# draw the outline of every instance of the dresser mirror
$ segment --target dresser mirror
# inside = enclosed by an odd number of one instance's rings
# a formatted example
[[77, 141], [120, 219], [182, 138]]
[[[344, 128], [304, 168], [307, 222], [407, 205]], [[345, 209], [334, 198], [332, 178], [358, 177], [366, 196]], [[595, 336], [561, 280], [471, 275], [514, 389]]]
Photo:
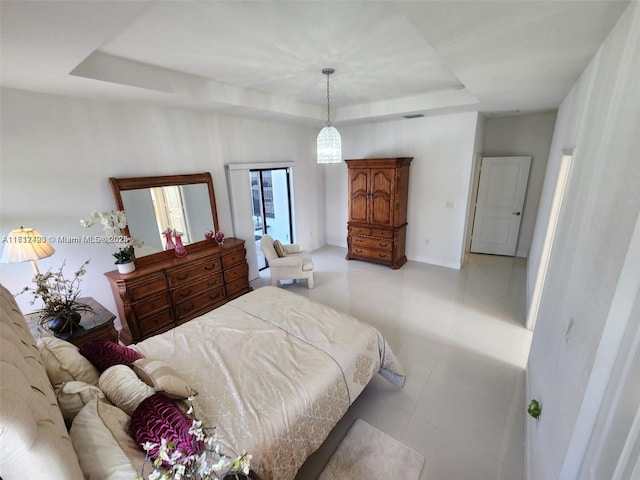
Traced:
[[125, 210], [128, 224], [123, 233], [141, 240], [143, 245], [135, 249], [136, 263], [152, 261], [154, 255], [164, 255], [166, 238], [163, 232], [169, 229], [176, 230], [182, 233], [182, 241], [185, 246], [206, 241], [204, 235], [207, 230], [218, 231], [218, 220], [212, 178], [209, 173], [143, 177], [109, 178], [118, 210]]

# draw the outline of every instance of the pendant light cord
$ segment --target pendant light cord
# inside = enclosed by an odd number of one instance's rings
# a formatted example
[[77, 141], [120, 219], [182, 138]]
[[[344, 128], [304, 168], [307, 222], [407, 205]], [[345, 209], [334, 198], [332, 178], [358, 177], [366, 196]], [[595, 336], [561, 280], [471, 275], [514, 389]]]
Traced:
[[327, 79], [327, 126], [331, 127], [330, 114], [330, 100], [329, 81], [330, 73], [326, 73]]

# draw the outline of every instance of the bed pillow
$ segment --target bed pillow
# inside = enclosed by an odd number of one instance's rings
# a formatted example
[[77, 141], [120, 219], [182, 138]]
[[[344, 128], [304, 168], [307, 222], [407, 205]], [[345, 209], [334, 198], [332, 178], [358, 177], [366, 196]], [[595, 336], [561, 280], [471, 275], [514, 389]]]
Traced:
[[52, 336], [46, 335], [42, 335], [38, 341], [37, 346], [43, 361], [48, 376], [52, 386], [55, 386], [61, 383], [73, 381], [79, 381], [94, 385], [98, 385], [99, 374], [98, 370], [81, 354], [76, 346], [70, 343]]
[[282, 244], [279, 240], [275, 240], [273, 245], [278, 257], [283, 257], [287, 256], [287, 252]]
[[149, 456], [157, 459], [159, 447], [163, 440], [174, 443], [176, 450], [181, 450], [190, 455], [200, 452], [204, 445], [202, 441], [194, 442], [195, 437], [189, 432], [192, 426], [192, 419], [175, 405], [169, 398], [162, 394], [156, 393], [141, 402], [131, 417], [130, 432], [137, 445], [142, 445], [148, 442], [158, 445], [149, 451]]
[[55, 388], [55, 392], [59, 407], [63, 415], [67, 427], [69, 429], [76, 415], [81, 411], [84, 406], [93, 400], [97, 400], [105, 398], [105, 396], [101, 389], [96, 386], [84, 382], [76, 381], [71, 381], [58, 384]]
[[129, 415], [132, 415], [134, 411], [142, 401], [155, 393], [154, 389], [142, 381], [131, 368], [124, 365], [114, 365], [103, 372], [100, 377], [98, 385], [106, 397], [116, 406]]
[[79, 352], [83, 355], [101, 372], [114, 365], [122, 364], [131, 367], [134, 361], [142, 358], [142, 355], [137, 351], [116, 343], [109, 339], [101, 337], [88, 340], [80, 347]]
[[141, 358], [133, 363], [133, 369], [139, 378], [148, 385], [154, 388], [155, 392], [163, 394], [172, 399], [185, 399], [192, 395], [197, 395], [197, 392], [186, 383], [165, 361], [145, 358]]
[[101, 401], [93, 400], [82, 409], [76, 417], [70, 430], [70, 436], [85, 478], [93, 480], [130, 480], [138, 477], [140, 473], [145, 460], [145, 454], [142, 449], [137, 446], [129, 434], [130, 418], [126, 413], [114, 406]]

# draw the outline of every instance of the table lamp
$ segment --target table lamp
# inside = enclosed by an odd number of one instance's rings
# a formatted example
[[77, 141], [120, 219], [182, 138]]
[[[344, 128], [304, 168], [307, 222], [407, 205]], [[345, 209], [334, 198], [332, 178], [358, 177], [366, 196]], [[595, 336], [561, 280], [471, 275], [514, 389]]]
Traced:
[[46, 258], [50, 256], [56, 251], [46, 239], [46, 238], [33, 228], [25, 228], [21, 226], [19, 229], [12, 230], [5, 238], [5, 243], [0, 260], [1, 263], [12, 263], [30, 261], [36, 275], [38, 275], [39, 271], [35, 260]]

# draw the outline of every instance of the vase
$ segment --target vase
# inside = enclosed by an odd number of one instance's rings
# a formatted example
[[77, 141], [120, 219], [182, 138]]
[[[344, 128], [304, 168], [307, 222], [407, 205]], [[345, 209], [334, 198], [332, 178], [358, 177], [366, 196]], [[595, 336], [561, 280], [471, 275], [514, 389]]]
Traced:
[[132, 260], [130, 262], [118, 264], [117, 265], [118, 272], [121, 274], [126, 274], [131, 273], [136, 270], [135, 264]]
[[47, 328], [53, 332], [57, 336], [62, 338], [66, 337], [68, 338], [74, 334], [78, 330], [83, 329], [80, 325], [81, 318], [81, 314], [74, 309], [70, 309], [59, 314], [48, 321]]
[[166, 238], [166, 241], [165, 250], [171, 250], [175, 248], [175, 244], [172, 238], [173, 233], [171, 229], [167, 229], [164, 233]]
[[174, 251], [176, 256], [179, 257], [185, 256], [187, 252], [182, 242], [182, 233], [178, 232], [174, 232], [175, 240], [175, 246]]

